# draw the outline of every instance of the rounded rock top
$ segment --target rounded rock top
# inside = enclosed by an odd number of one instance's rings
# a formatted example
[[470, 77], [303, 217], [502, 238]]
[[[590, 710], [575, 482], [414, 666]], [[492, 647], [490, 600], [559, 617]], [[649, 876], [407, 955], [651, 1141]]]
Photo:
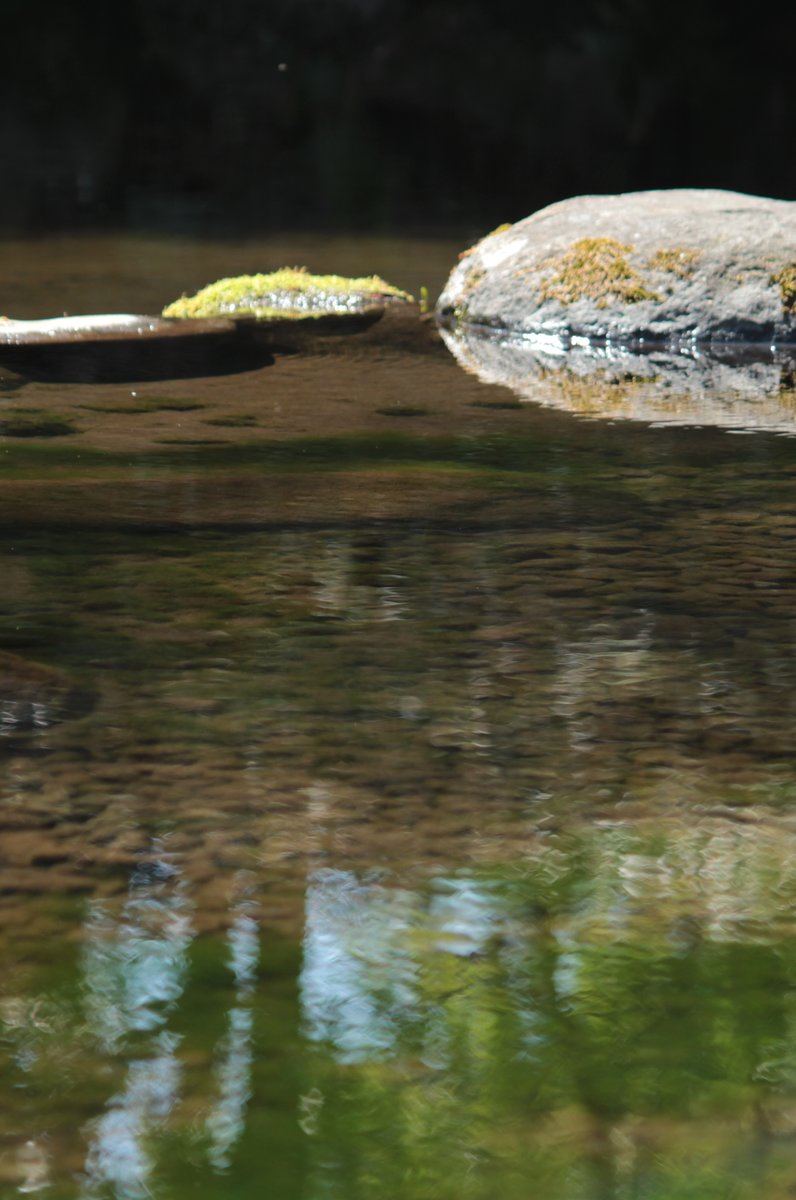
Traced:
[[208, 285], [192, 296], [183, 296], [163, 309], [163, 318], [197, 319], [218, 317], [251, 318], [259, 321], [320, 319], [324, 317], [354, 314], [391, 303], [412, 301], [411, 296], [377, 276], [354, 278], [331, 275], [314, 275], [302, 267], [287, 268], [268, 273], [225, 278]]
[[784, 346], [796, 344], [796, 203], [718, 190], [676, 189], [612, 195], [575, 197], [552, 205], [514, 224], [500, 227], [461, 255], [439, 299], [436, 312], [445, 325], [475, 326], [557, 340], [560, 344], [615, 341], [634, 345], [703, 343]]

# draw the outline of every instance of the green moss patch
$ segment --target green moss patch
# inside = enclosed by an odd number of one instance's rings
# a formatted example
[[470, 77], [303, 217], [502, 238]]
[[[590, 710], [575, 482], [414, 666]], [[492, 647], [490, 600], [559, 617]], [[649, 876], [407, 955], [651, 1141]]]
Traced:
[[791, 263], [783, 268], [771, 277], [771, 283], [778, 285], [784, 310], [789, 313], [796, 310], [796, 263]]
[[192, 297], [183, 297], [164, 308], [162, 316], [174, 318], [203, 318], [223, 316], [251, 316], [261, 320], [290, 318], [299, 319], [353, 311], [386, 301], [411, 300], [411, 296], [377, 276], [349, 278], [332, 275], [312, 275], [303, 268], [284, 268], [275, 272], [222, 279], [202, 289]]
[[486, 234], [484, 236], [479, 243], [459, 253], [458, 259], [462, 260], [472, 255], [480, 244], [485, 240], [508, 230], [512, 227], [511, 223], [502, 223]]
[[253, 427], [259, 425], [259, 420], [254, 414], [246, 413], [235, 413], [213, 418], [206, 418], [204, 423], [208, 425], [220, 427], [241, 428]]
[[661, 295], [647, 287], [643, 277], [631, 263], [629, 257], [633, 247], [609, 237], [580, 238], [561, 254], [547, 259], [541, 264], [540, 270], [550, 272], [540, 281], [539, 290], [545, 300], [556, 300], [563, 305], [569, 305], [581, 300], [592, 300], [599, 309], [614, 303], [634, 303], [645, 300], [661, 301]]
[[62, 416], [40, 409], [5, 409], [0, 414], [0, 437], [45, 438], [69, 435], [77, 431], [73, 423]]
[[185, 398], [154, 396], [135, 398], [131, 401], [125, 400], [110, 400], [80, 406], [92, 411], [105, 413], [122, 414], [141, 414], [159, 411], [191, 411], [205, 407], [202, 403]]
[[680, 247], [672, 247], [665, 249], [659, 249], [649, 259], [647, 265], [650, 269], [664, 271], [679, 278], [687, 278], [693, 275], [696, 264], [701, 256], [701, 251]]

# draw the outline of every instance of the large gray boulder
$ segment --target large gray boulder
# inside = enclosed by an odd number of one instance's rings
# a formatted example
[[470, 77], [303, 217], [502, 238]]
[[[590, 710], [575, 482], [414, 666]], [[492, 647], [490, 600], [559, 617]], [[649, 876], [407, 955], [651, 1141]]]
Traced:
[[437, 312], [444, 323], [482, 326], [554, 339], [564, 345], [576, 339], [631, 344], [747, 343], [783, 346], [796, 344], [796, 203], [715, 190], [678, 189], [604, 196], [577, 197], [553, 205], [489, 235], [461, 256], [438, 301]]

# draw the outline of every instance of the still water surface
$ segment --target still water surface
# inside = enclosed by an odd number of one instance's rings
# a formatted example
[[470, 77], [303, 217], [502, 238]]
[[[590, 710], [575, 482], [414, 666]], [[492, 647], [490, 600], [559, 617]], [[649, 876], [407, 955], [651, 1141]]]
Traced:
[[[244, 375], [179, 382], [180, 396], [262, 418], [208, 442], [182, 409], [129, 407], [130, 387], [7, 381], [4, 404], [41, 403], [84, 414], [74, 435], [3, 440], [0, 661], [0, 1195], [82, 1200], [217, 1198], [471, 1200], [536, 1196], [553, 1200], [784, 1200], [796, 1186], [796, 459], [790, 438], [592, 421], [538, 407], [464, 373], [444, 349], [420, 353], [353, 341], [344, 351], [292, 358]], [[52, 281], [74, 277], [70, 311], [98, 308], [91, 246], [47, 242], [14, 248], [25, 303], [12, 315], [47, 315]], [[409, 287], [400, 264], [423, 260], [433, 290], [450, 262], [449, 246], [391, 247], [392, 271], [366, 245], [307, 265], [353, 273], [376, 270]], [[117, 241], [136, 304], [124, 304], [109, 267], [111, 307], [151, 309], [172, 298], [154, 254]], [[267, 265], [265, 248], [195, 246], [197, 280]], [[173, 395], [166, 380], [133, 397]]]

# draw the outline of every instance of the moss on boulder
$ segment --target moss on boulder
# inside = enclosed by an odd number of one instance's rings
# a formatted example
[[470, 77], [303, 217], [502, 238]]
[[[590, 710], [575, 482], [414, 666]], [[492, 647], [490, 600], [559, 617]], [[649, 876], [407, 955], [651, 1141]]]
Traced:
[[443, 322], [555, 339], [564, 347], [574, 338], [596, 343], [669, 344], [743, 344], [790, 346], [796, 343], [796, 203], [707, 189], [676, 189], [611, 196], [585, 196], [559, 202], [485, 238], [461, 255], [438, 301], [437, 312]]
[[539, 287], [543, 299], [555, 299], [565, 306], [583, 298], [592, 299], [598, 308], [604, 308], [616, 300], [632, 304], [644, 300], [660, 300], [661, 296], [646, 285], [643, 276], [631, 263], [628, 256], [634, 248], [609, 237], [579, 238], [561, 254], [543, 261], [541, 267], [543, 274]]
[[772, 276], [771, 282], [779, 286], [784, 311], [790, 313], [796, 311], [796, 262], [787, 265]]
[[412, 301], [411, 296], [377, 276], [350, 278], [333, 275], [313, 275], [303, 268], [284, 268], [268, 274], [247, 275], [219, 280], [207, 286], [192, 296], [179, 299], [164, 308], [163, 316], [169, 318], [252, 317], [262, 321], [314, 318], [360, 312], [387, 303]]

